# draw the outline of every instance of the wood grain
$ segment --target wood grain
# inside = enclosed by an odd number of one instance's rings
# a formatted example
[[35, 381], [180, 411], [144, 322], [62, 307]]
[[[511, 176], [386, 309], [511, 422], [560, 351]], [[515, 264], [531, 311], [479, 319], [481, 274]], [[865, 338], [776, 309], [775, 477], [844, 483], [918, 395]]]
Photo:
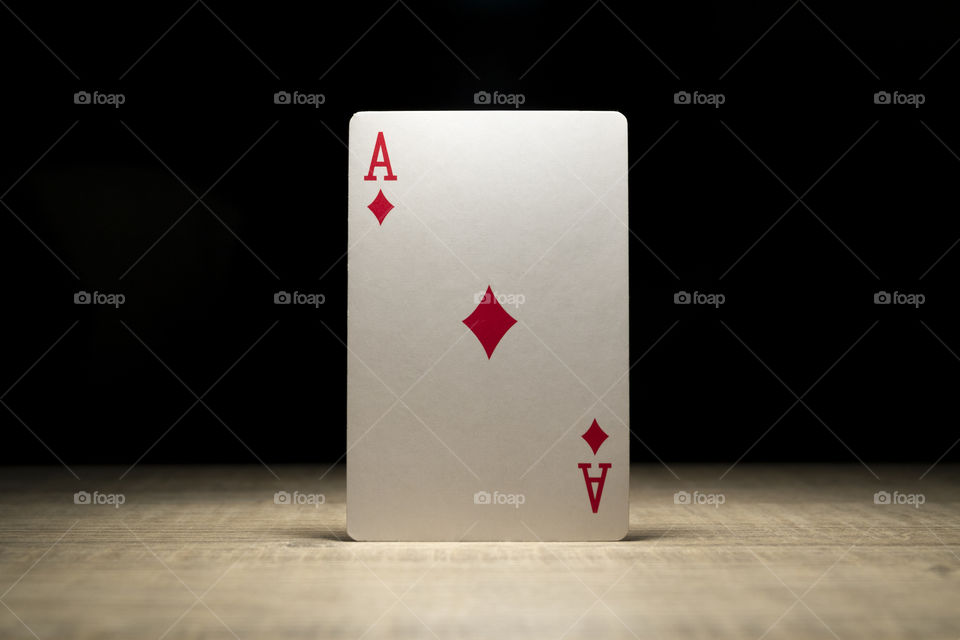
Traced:
[[[632, 473], [630, 536], [618, 543], [355, 543], [346, 539], [343, 468], [275, 467], [279, 481], [262, 467], [137, 467], [121, 482], [122, 468], [75, 468], [79, 481], [62, 468], [6, 468], [0, 479], [0, 638], [351, 638], [789, 638], [959, 638], [960, 629], [960, 468], [943, 464], [919, 480], [926, 468], [873, 466], [879, 481], [863, 466], [738, 466], [721, 480], [724, 466], [672, 466], [679, 480], [661, 466], [635, 466]], [[73, 493], [80, 490], [124, 494], [123, 506], [73, 504]], [[322, 506], [274, 504], [277, 490], [325, 495]], [[922, 506], [873, 504], [877, 490], [925, 496]], [[677, 490], [723, 495], [723, 505], [674, 504]]]

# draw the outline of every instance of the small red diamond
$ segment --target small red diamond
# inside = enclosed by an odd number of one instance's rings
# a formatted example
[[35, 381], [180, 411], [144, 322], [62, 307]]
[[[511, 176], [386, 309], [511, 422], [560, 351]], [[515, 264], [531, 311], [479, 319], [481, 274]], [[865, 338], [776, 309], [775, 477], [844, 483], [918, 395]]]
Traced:
[[585, 433], [581, 436], [592, 449], [595, 455], [600, 447], [609, 436], [600, 427], [595, 418], [591, 425]]
[[492, 291], [489, 286], [473, 313], [462, 321], [476, 336], [485, 350], [489, 359], [504, 335], [517, 321], [507, 313], [499, 303]]
[[378, 220], [379, 224], [382, 225], [383, 221], [388, 214], [394, 207], [387, 199], [381, 189], [372, 203], [368, 207]]

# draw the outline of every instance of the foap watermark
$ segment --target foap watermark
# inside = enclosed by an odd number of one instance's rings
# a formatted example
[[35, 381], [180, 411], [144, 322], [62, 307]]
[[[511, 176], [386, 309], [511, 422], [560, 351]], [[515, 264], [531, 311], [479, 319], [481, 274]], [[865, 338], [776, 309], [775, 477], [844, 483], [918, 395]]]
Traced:
[[279, 305], [301, 305], [312, 306], [316, 308], [325, 303], [325, 295], [320, 293], [308, 293], [295, 291], [291, 293], [286, 291], [279, 291], [274, 293], [274, 304]]
[[118, 108], [125, 103], [127, 97], [122, 93], [104, 93], [96, 90], [91, 92], [81, 90], [73, 94], [73, 103], [79, 105], [99, 105], [110, 106]]
[[474, 94], [474, 104], [479, 105], [486, 105], [501, 106], [506, 105], [518, 108], [525, 103], [525, 95], [521, 93], [502, 93], [496, 90], [492, 93], [485, 91], [479, 91]]
[[673, 498], [674, 504], [681, 505], [709, 505], [717, 508], [726, 502], [725, 494], [719, 493], [703, 493], [699, 491], [690, 492], [681, 490], [674, 493]]
[[519, 493], [502, 493], [498, 491], [491, 492], [485, 491], [479, 491], [473, 494], [473, 503], [476, 505], [510, 505], [519, 510], [521, 505], [525, 504], [525, 494]]
[[726, 303], [726, 298], [724, 294], [720, 293], [708, 293], [696, 291], [691, 293], [686, 291], [678, 291], [674, 293], [673, 299], [675, 305], [698, 305], [713, 306], [717, 308]]
[[73, 502], [77, 505], [111, 505], [118, 508], [126, 502], [125, 494], [119, 493], [102, 493], [98, 491], [89, 492], [85, 491], [79, 491], [73, 494]]
[[275, 492], [273, 500], [275, 505], [313, 505], [317, 509], [321, 505], [325, 504], [325, 494], [302, 493], [298, 491], [290, 492], [283, 490]]
[[491, 304], [494, 299], [503, 306], [512, 306], [516, 308], [525, 303], [525, 295], [520, 293], [500, 294], [492, 295], [486, 292], [479, 292], [474, 294], [473, 299], [475, 304]]
[[886, 291], [878, 291], [874, 293], [873, 299], [874, 305], [890, 305], [911, 306], [918, 308], [925, 303], [926, 299], [925, 295], [921, 293], [908, 293], [896, 291], [891, 293]]
[[120, 293], [107, 293], [96, 291], [91, 293], [86, 291], [76, 291], [73, 296], [73, 302], [77, 305], [99, 305], [112, 306], [118, 308], [125, 303], [126, 299], [124, 294]]
[[926, 502], [925, 494], [919, 493], [902, 493], [898, 491], [889, 492], [880, 490], [876, 492], [873, 497], [873, 501], [875, 505], [907, 505], [912, 506], [917, 509]]
[[689, 92], [687, 91], [679, 91], [674, 93], [673, 98], [674, 104], [681, 105], [699, 105], [710, 106], [718, 108], [725, 103], [726, 99], [724, 93], [706, 93], [698, 91]]
[[925, 94], [921, 93], [905, 93], [898, 91], [889, 92], [887, 91], [879, 91], [874, 93], [873, 100], [874, 104], [879, 105], [899, 105], [910, 106], [918, 108], [925, 103], [926, 99]]
[[285, 91], [281, 91], [275, 92], [273, 98], [274, 104], [281, 105], [305, 105], [317, 108], [325, 103], [325, 95], [321, 93], [306, 93], [295, 90], [291, 92]]

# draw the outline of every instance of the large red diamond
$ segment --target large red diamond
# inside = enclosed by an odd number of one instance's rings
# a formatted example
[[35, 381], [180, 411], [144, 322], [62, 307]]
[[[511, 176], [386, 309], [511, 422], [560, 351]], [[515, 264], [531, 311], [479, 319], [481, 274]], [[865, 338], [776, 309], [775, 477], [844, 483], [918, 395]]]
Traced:
[[488, 288], [473, 313], [462, 321], [476, 336], [485, 350], [489, 359], [504, 335], [517, 321], [507, 313], [499, 303], [490, 286]]
[[591, 448], [595, 456], [600, 447], [609, 436], [600, 427], [595, 418], [591, 425], [585, 433], [581, 436]]
[[394, 207], [387, 199], [381, 189], [372, 203], [368, 207], [378, 220], [379, 224], [382, 225], [383, 221], [387, 215]]

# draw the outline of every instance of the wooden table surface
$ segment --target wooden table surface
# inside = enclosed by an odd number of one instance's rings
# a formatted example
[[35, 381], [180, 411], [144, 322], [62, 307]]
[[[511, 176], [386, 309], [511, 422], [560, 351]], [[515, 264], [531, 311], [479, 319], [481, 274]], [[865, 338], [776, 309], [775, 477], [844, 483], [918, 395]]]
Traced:
[[[274, 467], [278, 480], [262, 467], [137, 467], [121, 482], [122, 467], [75, 468], [79, 481], [62, 468], [6, 468], [0, 476], [0, 638], [284, 638], [710, 638], [951, 638], [960, 638], [960, 467], [940, 464], [921, 480], [925, 467], [871, 466], [879, 481], [862, 466], [759, 466], [742, 464], [720, 480], [726, 466], [671, 466], [679, 480], [661, 466], [635, 466], [632, 471], [631, 534], [616, 543], [356, 543], [346, 539], [343, 467], [320, 479], [325, 467]], [[124, 505], [74, 504], [74, 492], [123, 493]], [[325, 496], [325, 505], [274, 504], [275, 491]], [[874, 493], [883, 489], [903, 501], [920, 494], [923, 505], [874, 504]], [[675, 504], [678, 489], [704, 500], [723, 504]]]

